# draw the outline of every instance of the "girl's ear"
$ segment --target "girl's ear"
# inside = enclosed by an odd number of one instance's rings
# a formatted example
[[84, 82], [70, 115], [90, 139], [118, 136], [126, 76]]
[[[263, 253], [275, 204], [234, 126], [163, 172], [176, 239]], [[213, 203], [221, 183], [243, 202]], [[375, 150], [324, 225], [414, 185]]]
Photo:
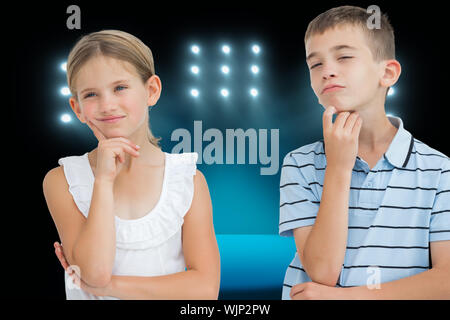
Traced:
[[72, 96], [69, 100], [69, 103], [73, 111], [76, 115], [79, 120], [83, 123], [87, 123], [87, 122], [84, 116], [81, 111], [81, 109], [77, 100]]
[[147, 80], [146, 84], [146, 88], [149, 94], [147, 104], [150, 107], [155, 105], [159, 99], [161, 94], [162, 88], [161, 80], [160, 79], [157, 75], [153, 75]]

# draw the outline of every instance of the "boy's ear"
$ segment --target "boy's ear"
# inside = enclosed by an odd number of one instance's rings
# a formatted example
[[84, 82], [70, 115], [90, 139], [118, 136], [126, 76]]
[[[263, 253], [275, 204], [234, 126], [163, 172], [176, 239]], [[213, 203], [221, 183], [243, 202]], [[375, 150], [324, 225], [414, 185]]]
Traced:
[[72, 96], [69, 100], [69, 103], [73, 111], [76, 115], [79, 120], [83, 123], [87, 123], [87, 122], [84, 116], [81, 111], [81, 109], [77, 100]]
[[152, 75], [147, 81], [146, 84], [146, 88], [148, 91], [149, 96], [148, 99], [147, 105], [149, 106], [153, 106], [156, 104], [160, 97], [162, 89], [162, 86], [160, 78], [156, 75]]
[[394, 59], [390, 59], [392, 60], [388, 60], [384, 61], [384, 69], [382, 72], [382, 76], [380, 80], [380, 85], [387, 88], [393, 86], [397, 81], [401, 73], [401, 67], [400, 63], [396, 60]]

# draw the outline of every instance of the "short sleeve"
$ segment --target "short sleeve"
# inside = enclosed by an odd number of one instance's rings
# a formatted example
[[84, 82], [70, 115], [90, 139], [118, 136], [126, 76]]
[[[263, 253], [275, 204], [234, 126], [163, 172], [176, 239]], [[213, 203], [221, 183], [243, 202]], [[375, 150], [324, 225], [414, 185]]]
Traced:
[[93, 189], [93, 176], [89, 165], [88, 154], [86, 153], [81, 156], [71, 156], [62, 158], [57, 161], [59, 165], [63, 166], [64, 173], [69, 187], [69, 191], [72, 196], [77, 207], [82, 214], [87, 218], [89, 213], [90, 205]]
[[431, 213], [430, 223], [429, 242], [437, 241], [450, 240], [450, 159], [446, 158], [444, 163], [439, 182], [433, 206]]
[[320, 202], [313, 192], [310, 186], [301, 171], [300, 164], [298, 164], [293, 156], [289, 153], [284, 158], [281, 172], [280, 183], [280, 208], [279, 231], [280, 236], [293, 236], [293, 229], [306, 226], [313, 225], [319, 209]]

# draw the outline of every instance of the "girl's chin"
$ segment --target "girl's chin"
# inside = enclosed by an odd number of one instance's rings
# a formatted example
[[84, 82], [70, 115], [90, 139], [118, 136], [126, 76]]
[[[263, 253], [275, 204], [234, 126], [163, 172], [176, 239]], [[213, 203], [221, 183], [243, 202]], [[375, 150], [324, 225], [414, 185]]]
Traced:
[[108, 130], [108, 131], [104, 133], [106, 138], [110, 139], [112, 138], [127, 137], [127, 134], [120, 130]]

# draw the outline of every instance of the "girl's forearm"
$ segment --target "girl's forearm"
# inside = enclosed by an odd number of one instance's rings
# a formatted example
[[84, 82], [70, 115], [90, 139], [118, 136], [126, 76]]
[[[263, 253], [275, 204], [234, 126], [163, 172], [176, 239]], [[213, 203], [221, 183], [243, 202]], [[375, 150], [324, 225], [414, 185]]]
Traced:
[[448, 267], [446, 268], [434, 268], [412, 276], [389, 282], [379, 284], [378, 289], [376, 285], [372, 288], [365, 286], [340, 289], [344, 292], [342, 299], [380, 299], [393, 300], [406, 299], [410, 300], [425, 299], [450, 299], [450, 271]]
[[95, 287], [101, 287], [105, 286], [109, 283], [115, 258], [115, 221], [114, 210], [113, 183], [108, 181], [95, 180], [89, 213], [88, 217], [75, 243], [72, 255], [73, 262], [80, 268], [80, 276], [86, 283]]
[[218, 298], [219, 286], [219, 280], [200, 271], [191, 269], [190, 270], [162, 276], [145, 277], [137, 276], [112, 276], [108, 291], [105, 295], [116, 297], [120, 299], [130, 299], [137, 300], [141, 299], [174, 300], [215, 300]]
[[348, 224], [348, 206], [351, 177], [351, 172], [343, 171], [339, 168], [326, 167], [323, 190], [320, 206], [313, 228], [311, 230], [303, 250], [303, 265], [309, 276], [313, 281], [327, 285], [332, 286], [336, 285], [344, 260], [347, 242]]

